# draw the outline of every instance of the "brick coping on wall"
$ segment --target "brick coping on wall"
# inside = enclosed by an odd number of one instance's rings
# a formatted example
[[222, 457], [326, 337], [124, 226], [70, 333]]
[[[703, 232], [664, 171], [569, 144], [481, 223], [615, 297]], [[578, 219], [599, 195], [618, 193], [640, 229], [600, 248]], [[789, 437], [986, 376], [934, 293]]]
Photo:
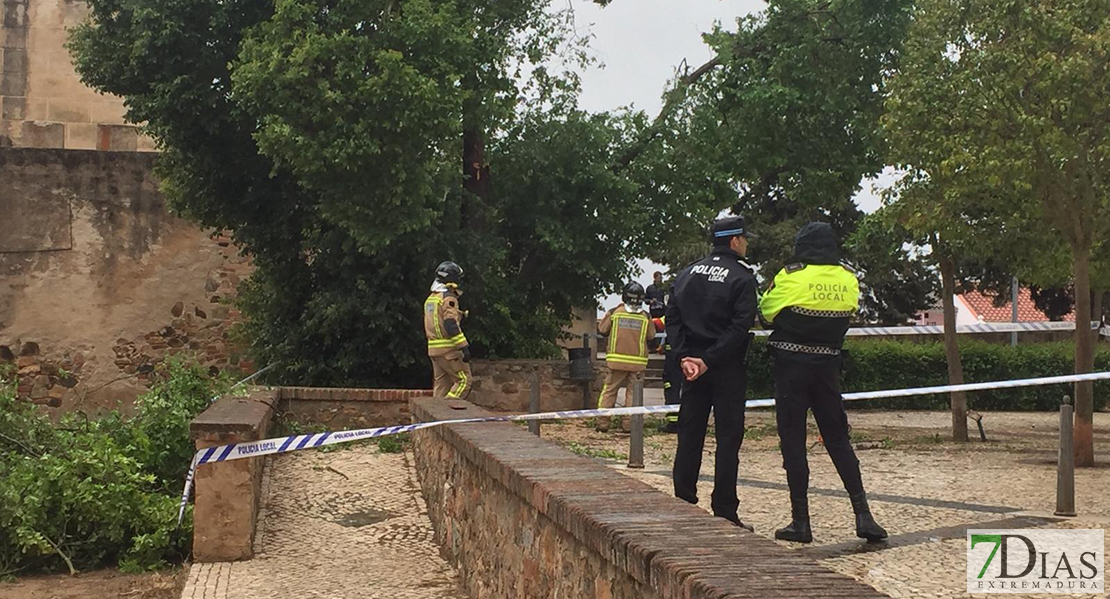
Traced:
[[378, 389], [356, 388], [302, 387], [287, 387], [280, 387], [279, 399], [284, 400], [297, 400], [310, 401], [314, 400], [329, 401], [378, 402], [402, 401], [407, 402], [413, 399], [432, 396], [432, 390], [426, 389]]
[[[593, 459], [576, 455], [509, 422], [438, 426], [425, 431], [438, 436], [463, 457], [586, 547], [663, 598], [724, 597], [885, 597], [875, 589], [824, 568], [812, 560], [763, 537], [744, 531], [694, 506], [663, 493], [644, 483], [623, 475]], [[415, 399], [411, 409], [415, 422], [491, 415], [488, 411], [462, 401], [463, 409], [454, 409], [438, 399]]]

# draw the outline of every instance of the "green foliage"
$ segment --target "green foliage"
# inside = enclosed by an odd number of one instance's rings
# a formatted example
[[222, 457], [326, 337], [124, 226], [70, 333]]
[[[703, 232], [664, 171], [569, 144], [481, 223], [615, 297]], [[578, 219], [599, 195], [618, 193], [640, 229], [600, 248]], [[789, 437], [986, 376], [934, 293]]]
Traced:
[[377, 441], [378, 450], [382, 453], [402, 453], [410, 441], [408, 434], [402, 434], [400, 435], [392, 435], [380, 437]]
[[677, 108], [661, 124], [660, 143], [648, 150], [644, 176], [660, 183], [650, 186], [660, 197], [683, 206], [688, 219], [650, 257], [680, 267], [691, 257], [682, 248], [722, 210], [730, 208], [748, 218], [761, 237], [752, 244], [750, 254], [765, 276], [772, 276], [792, 254], [794, 233], [808, 220], [829, 221], [843, 238], [852, 233], [861, 214], [851, 199], [863, 177], [877, 174], [885, 164], [879, 122], [886, 90], [884, 75], [894, 65], [910, 14], [910, 0], [850, 0], [832, 3], [809, 0], [773, 0], [762, 13], [738, 19], [735, 33], [720, 28], [705, 37], [719, 64], [691, 83], [681, 81], [669, 98]]
[[57, 427], [33, 405], [16, 398], [13, 377], [0, 373], [0, 494], [0, 574], [30, 569], [57, 570], [66, 562], [79, 570], [114, 563], [127, 571], [140, 571], [183, 560], [190, 550], [191, 526], [176, 527], [177, 509], [185, 473], [193, 453], [187, 425], [226, 384], [207, 376], [200, 367], [170, 360], [160, 372], [162, 378], [138, 401], [136, 417], [127, 421], [114, 411], [92, 421], [75, 414], [64, 417]]
[[899, 325], [911, 322], [917, 311], [931, 307], [939, 296], [939, 281], [930, 268], [928, 258], [912, 247], [907, 247], [907, 242], [915, 238], [907, 229], [889, 216], [889, 211], [880, 210], [862, 218], [857, 229], [844, 246], [861, 273], [861, 305], [860, 316], [863, 321], [887, 325]]
[[566, 448], [570, 451], [579, 455], [607, 460], [628, 461], [628, 455], [615, 450], [594, 448], [572, 441], [567, 444]]
[[[916, 343], [893, 341], [849, 340], [845, 344], [851, 356], [843, 373], [842, 388], [844, 392], [866, 391], [943, 385], [948, 384], [944, 347], [941, 342]], [[966, 382], [979, 382], [1072, 374], [1074, 370], [1074, 346], [1071, 342], [1021, 344], [1014, 346], [976, 341], [960, 341], [960, 350]], [[1062, 384], [975, 392], [968, 394], [968, 408], [986, 411], [1057, 411], [1063, 395], [1073, 395], [1073, 385]], [[758, 338], [748, 366], [748, 398], [764, 398], [773, 396], [771, 364], [764, 351], [764, 341]], [[867, 409], [885, 408], [947, 410], [948, 394], [933, 395], [846, 403], [850, 408]], [[1100, 381], [1095, 384], [1096, 410], [1106, 405], [1110, 382]], [[1095, 364], [1098, 371], [1110, 369], [1110, 349], [1100, 345]]]

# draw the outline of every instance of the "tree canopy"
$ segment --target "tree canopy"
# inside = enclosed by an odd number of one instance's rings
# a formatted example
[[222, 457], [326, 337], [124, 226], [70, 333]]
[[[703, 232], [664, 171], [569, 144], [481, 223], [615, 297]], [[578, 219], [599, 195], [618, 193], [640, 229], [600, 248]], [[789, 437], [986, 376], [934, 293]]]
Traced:
[[625, 111], [591, 114], [577, 108], [578, 73], [586, 60], [568, 14], [552, 0], [497, 0], [475, 4], [441, 0], [90, 0], [90, 20], [70, 38], [78, 73], [94, 88], [125, 97], [129, 120], [143, 124], [162, 149], [157, 172], [171, 206], [206, 226], [229, 229], [258, 269], [241, 290], [247, 338], [260, 361], [277, 363], [280, 377], [306, 384], [423, 385], [426, 371], [419, 309], [439, 260], [452, 259], [463, 265], [467, 332], [478, 356], [521, 357], [550, 355], [574, 308], [592, 309], [598, 296], [620, 287], [637, 256], [674, 263], [704, 251], [704, 227], [722, 210], [737, 209], [764, 235], [752, 255], [773, 271], [791, 250], [791, 235], [806, 219], [830, 220], [845, 237], [855, 231], [860, 214], [850, 200], [861, 179], [883, 165], [878, 125], [886, 72], [894, 62], [909, 12], [909, 0], [775, 0], [759, 15], [741, 18], [733, 32], [720, 27], [704, 38], [717, 54], [711, 64], [677, 75], [658, 118]]

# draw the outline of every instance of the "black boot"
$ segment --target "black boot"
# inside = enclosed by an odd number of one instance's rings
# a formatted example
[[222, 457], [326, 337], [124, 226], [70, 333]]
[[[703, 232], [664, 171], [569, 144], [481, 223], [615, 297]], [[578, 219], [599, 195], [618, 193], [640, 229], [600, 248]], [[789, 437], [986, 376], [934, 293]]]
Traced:
[[811, 543], [813, 539], [811, 530], [808, 506], [808, 497], [805, 496], [798, 498], [791, 497], [792, 515], [792, 519], [791, 523], [775, 532], [775, 539], [800, 543]]
[[876, 523], [870, 512], [865, 493], [862, 492], [857, 495], [850, 496], [851, 503], [856, 516], [856, 529], [857, 537], [865, 539], [871, 542], [879, 541], [887, 538], [888, 534], [883, 528]]

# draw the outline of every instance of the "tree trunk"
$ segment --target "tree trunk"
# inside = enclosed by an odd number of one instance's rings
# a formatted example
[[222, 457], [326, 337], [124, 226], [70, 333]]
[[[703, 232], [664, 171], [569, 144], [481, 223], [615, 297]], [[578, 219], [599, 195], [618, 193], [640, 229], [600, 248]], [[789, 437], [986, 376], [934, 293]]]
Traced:
[[482, 132], [474, 129], [465, 129], [463, 135], [463, 150], [462, 154], [464, 179], [463, 184], [464, 189], [474, 196], [464, 201], [462, 217], [464, 227], [473, 229], [480, 232], [485, 230], [486, 207], [489, 201], [491, 190], [490, 171], [484, 155], [484, 136]]
[[[1089, 270], [1090, 249], [1073, 247], [1076, 308], [1075, 318], [1076, 324], [1075, 374], [1090, 373], [1093, 369], [1093, 338], [1089, 329], [1092, 318], [1092, 307]], [[1093, 383], [1088, 381], [1075, 384], [1075, 412], [1074, 435], [1075, 465], [1088, 467], [1094, 465], [1093, 428]]]
[[[944, 340], [948, 371], [949, 384], [963, 384], [964, 380], [956, 333], [956, 318], [954, 302], [955, 284], [955, 268], [952, 258], [942, 257], [939, 262], [942, 278], [942, 298], [944, 329]], [[967, 401], [965, 392], [951, 392], [950, 398], [953, 440], [968, 442], [967, 411]]]

